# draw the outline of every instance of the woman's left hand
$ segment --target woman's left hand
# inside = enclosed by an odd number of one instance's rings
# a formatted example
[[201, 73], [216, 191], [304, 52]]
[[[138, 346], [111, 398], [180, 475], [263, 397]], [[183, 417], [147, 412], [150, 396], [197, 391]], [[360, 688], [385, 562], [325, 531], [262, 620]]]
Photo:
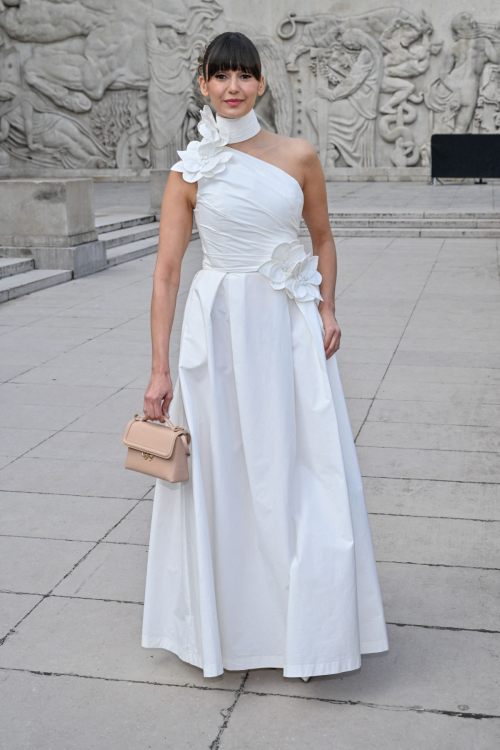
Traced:
[[328, 359], [339, 349], [340, 343], [341, 331], [334, 314], [333, 310], [326, 308], [319, 310], [325, 331], [323, 339], [326, 358]]

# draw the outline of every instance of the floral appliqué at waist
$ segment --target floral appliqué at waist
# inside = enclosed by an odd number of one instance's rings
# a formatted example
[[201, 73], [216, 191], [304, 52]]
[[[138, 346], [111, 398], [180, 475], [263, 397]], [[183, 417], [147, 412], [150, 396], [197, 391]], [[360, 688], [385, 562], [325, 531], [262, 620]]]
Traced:
[[270, 259], [261, 264], [257, 270], [269, 279], [272, 287], [277, 290], [285, 289], [288, 296], [298, 302], [312, 301], [316, 299], [323, 300], [319, 290], [319, 285], [322, 280], [322, 276], [317, 270], [318, 256], [306, 251], [301, 241], [297, 239], [292, 241], [279, 244], [274, 250]]

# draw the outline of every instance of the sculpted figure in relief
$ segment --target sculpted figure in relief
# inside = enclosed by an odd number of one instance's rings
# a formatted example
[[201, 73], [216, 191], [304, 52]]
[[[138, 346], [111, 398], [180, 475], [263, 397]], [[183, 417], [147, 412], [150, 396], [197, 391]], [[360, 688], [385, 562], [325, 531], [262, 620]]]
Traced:
[[127, 142], [138, 153], [139, 161], [144, 159], [145, 142], [150, 138], [153, 152], [162, 150], [177, 132], [191, 103], [186, 93], [192, 88], [192, 71], [189, 64], [196, 58], [199, 47], [205, 42], [208, 26], [223, 10], [216, 0], [201, 0], [187, 10], [182, 0], [169, 0], [174, 13], [151, 9], [139, 0], [47, 0], [0, 0], [0, 28], [17, 41], [35, 43], [33, 54], [23, 65], [24, 81], [60, 108], [79, 114], [90, 112], [94, 102], [101, 100], [106, 91], [141, 90], [148, 93], [148, 119], [143, 111], [138, 111]]
[[423, 102], [423, 93], [415, 93], [416, 87], [414, 82], [410, 80], [421, 75], [426, 72], [430, 65], [431, 55], [436, 55], [442, 49], [442, 43], [431, 43], [433, 28], [426, 15], [422, 12], [422, 22], [412, 22], [396, 17], [383, 32], [380, 36], [379, 40], [384, 52], [384, 76], [381, 88], [382, 93], [392, 94], [391, 98], [380, 109], [381, 114], [392, 114], [396, 112], [398, 105], [405, 101], [416, 103]]
[[[432, 56], [440, 52], [443, 43], [432, 43], [433, 27], [424, 13], [421, 19], [400, 8], [389, 7], [346, 18], [330, 15], [312, 17], [299, 15], [290, 12], [278, 27], [278, 35], [285, 39], [293, 38], [299, 24], [304, 24], [304, 30], [299, 40], [292, 47], [286, 59], [288, 72], [299, 72], [298, 58], [307, 51], [316, 60], [314, 71], [317, 77], [317, 97], [308, 104], [309, 115], [318, 135], [318, 150], [324, 166], [334, 166], [341, 154], [347, 165], [355, 167], [371, 167], [375, 165], [375, 124], [379, 114], [378, 131], [385, 141], [396, 144], [390, 160], [397, 167], [413, 166], [420, 160], [420, 152], [409, 127], [417, 118], [417, 109], [413, 105], [423, 102], [423, 93], [417, 91], [413, 80], [428, 70]], [[333, 103], [328, 107], [329, 136], [324, 135], [325, 107], [322, 99]], [[320, 68], [331, 63], [333, 75], [326, 74], [326, 81], [322, 79]], [[348, 32], [357, 34], [356, 45], [349, 42]], [[390, 94], [389, 100], [380, 103], [380, 94]], [[344, 52], [339, 52], [339, 42]]]
[[38, 166], [68, 168], [111, 168], [116, 165], [113, 156], [76, 118], [49, 108], [35, 91], [24, 90], [13, 82], [0, 81], [0, 145], [9, 155]]
[[[340, 80], [334, 73], [328, 76], [329, 81], [335, 84], [333, 88], [318, 83], [317, 96], [308, 103], [308, 113], [320, 139], [320, 152], [322, 135], [321, 130], [324, 121], [318, 96], [331, 104], [326, 108], [327, 142], [327, 149], [336, 149], [342, 155], [349, 166], [374, 167], [374, 149], [375, 119], [377, 115], [377, 104], [383, 72], [382, 59], [382, 52], [377, 42], [368, 34], [358, 29], [347, 29], [339, 39], [346, 51], [356, 54], [354, 60], [346, 75]], [[326, 166], [332, 166], [326, 161]]]
[[151, 10], [139, 0], [108, 0], [104, 3], [94, 0], [0, 0], [0, 25], [12, 39], [40, 44], [34, 50], [33, 57], [25, 62], [24, 72], [27, 82], [54, 101], [57, 105], [78, 113], [89, 111], [93, 100], [100, 100], [108, 88], [118, 90], [127, 88], [148, 90], [149, 72], [146, 39], [146, 26], [151, 23], [170, 29], [190, 42], [199, 31], [204, 19], [214, 19], [222, 10], [215, 0], [207, 0], [185, 11], [186, 17], [180, 20], [161, 10]]
[[493, 133], [500, 132], [500, 65], [487, 64], [484, 71], [474, 118], [476, 127], [474, 132]]
[[461, 13], [452, 20], [452, 29], [455, 43], [445, 59], [443, 70], [439, 78], [432, 82], [425, 93], [425, 103], [436, 114], [431, 132], [445, 132], [465, 133], [469, 132], [477, 103], [479, 88], [483, 71], [486, 63], [500, 63], [500, 25], [478, 23], [469, 13]]

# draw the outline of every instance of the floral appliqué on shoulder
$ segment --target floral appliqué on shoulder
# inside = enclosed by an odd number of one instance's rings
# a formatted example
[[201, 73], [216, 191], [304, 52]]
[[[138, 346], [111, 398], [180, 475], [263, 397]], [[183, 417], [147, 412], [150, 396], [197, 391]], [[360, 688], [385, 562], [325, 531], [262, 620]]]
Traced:
[[196, 127], [202, 136], [202, 141], [193, 140], [189, 142], [186, 149], [176, 151], [182, 159], [171, 167], [172, 171], [182, 172], [184, 180], [191, 183], [198, 181], [202, 177], [211, 177], [225, 169], [225, 163], [234, 155], [223, 150], [229, 139], [229, 134], [225, 128], [218, 126], [209, 105], [205, 105], [200, 111], [201, 119]]

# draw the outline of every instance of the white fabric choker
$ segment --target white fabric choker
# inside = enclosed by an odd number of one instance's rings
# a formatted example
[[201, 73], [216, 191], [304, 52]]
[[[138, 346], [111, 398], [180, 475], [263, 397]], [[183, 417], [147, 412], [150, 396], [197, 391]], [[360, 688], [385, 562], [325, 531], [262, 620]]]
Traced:
[[220, 132], [226, 131], [229, 135], [228, 143], [237, 143], [248, 139], [254, 136], [261, 130], [261, 126], [253, 108], [247, 113], [241, 117], [233, 118], [222, 117], [216, 112], [216, 122]]

